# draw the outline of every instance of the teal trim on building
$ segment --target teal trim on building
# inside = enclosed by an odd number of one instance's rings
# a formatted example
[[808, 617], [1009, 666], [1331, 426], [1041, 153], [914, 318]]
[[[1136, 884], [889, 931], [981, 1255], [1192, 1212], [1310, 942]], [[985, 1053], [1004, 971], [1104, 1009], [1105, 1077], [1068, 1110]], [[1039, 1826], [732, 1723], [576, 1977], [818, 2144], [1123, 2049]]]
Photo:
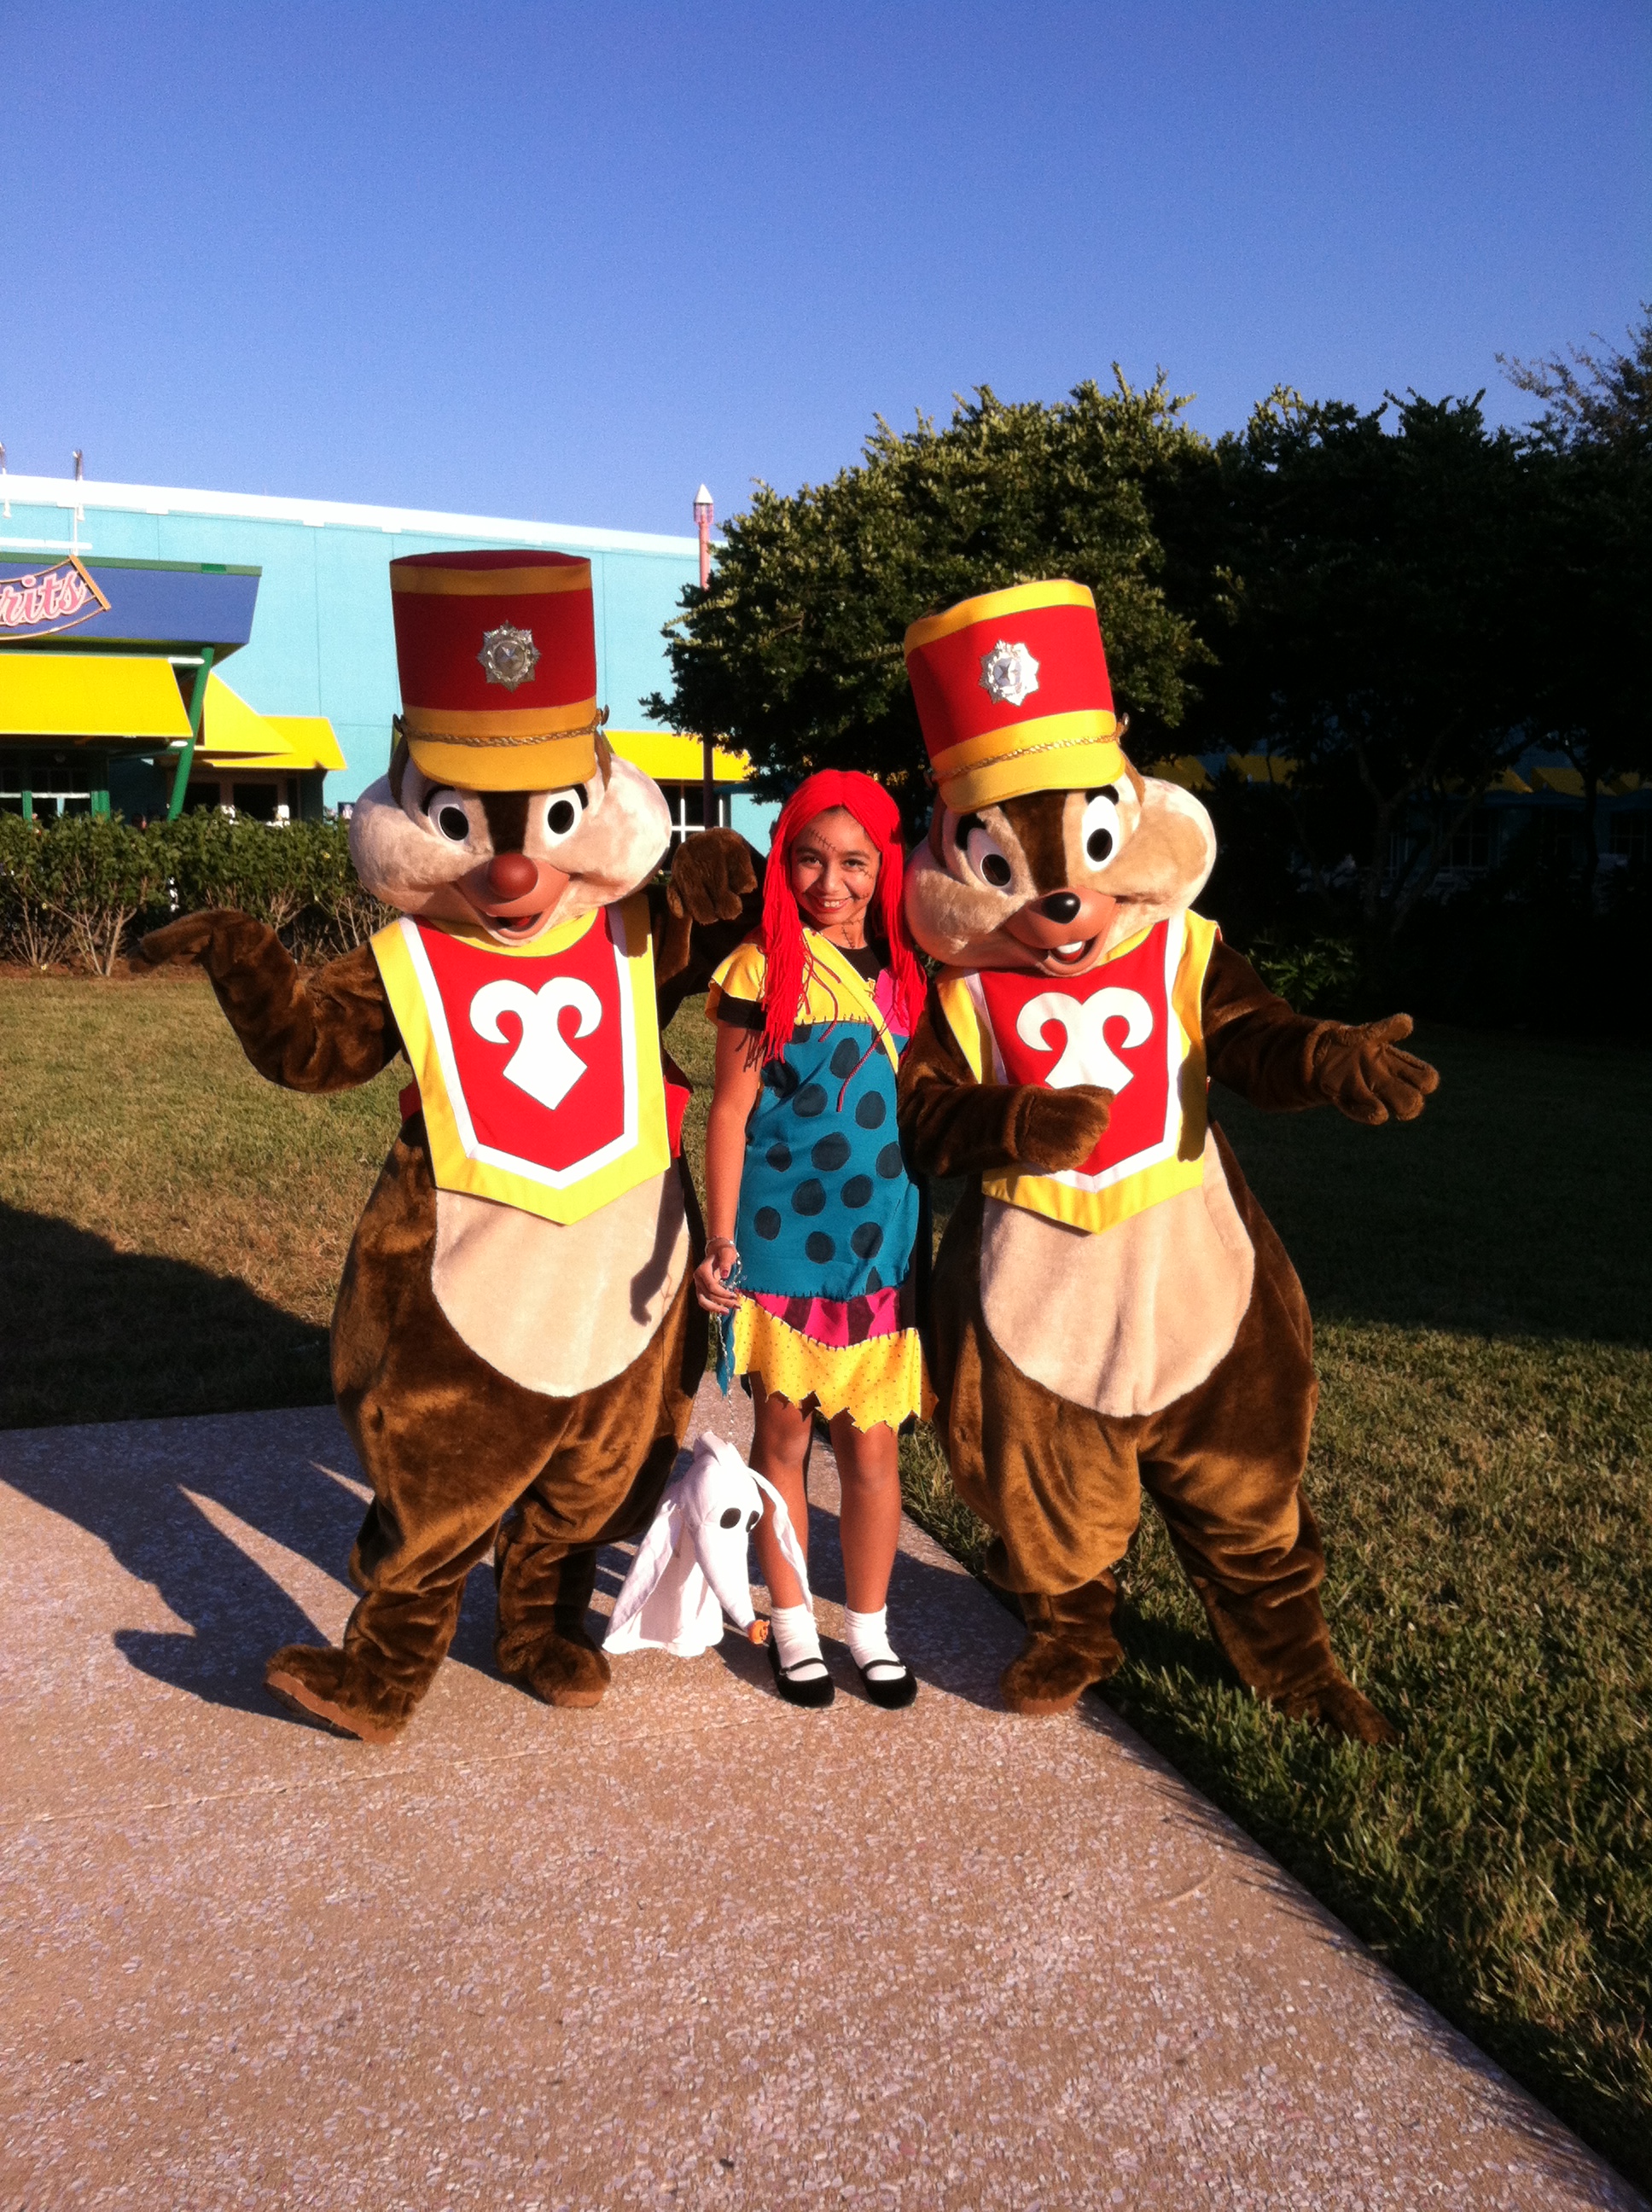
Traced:
[[[641, 702], [669, 680], [661, 629], [677, 611], [683, 586], [697, 579], [696, 539], [404, 509], [0, 474], [0, 563], [9, 568], [39, 556], [43, 564], [73, 550], [82, 556], [257, 567], [262, 573], [250, 641], [236, 654], [227, 674], [235, 690], [261, 714], [327, 716], [349, 767], [327, 777], [326, 802], [351, 800], [388, 765], [392, 718], [399, 708], [388, 577], [389, 562], [401, 555], [492, 544], [534, 546], [587, 556], [592, 563], [600, 695], [617, 727], [647, 726]], [[774, 811], [737, 799], [735, 814], [762, 842], [762, 821]]]

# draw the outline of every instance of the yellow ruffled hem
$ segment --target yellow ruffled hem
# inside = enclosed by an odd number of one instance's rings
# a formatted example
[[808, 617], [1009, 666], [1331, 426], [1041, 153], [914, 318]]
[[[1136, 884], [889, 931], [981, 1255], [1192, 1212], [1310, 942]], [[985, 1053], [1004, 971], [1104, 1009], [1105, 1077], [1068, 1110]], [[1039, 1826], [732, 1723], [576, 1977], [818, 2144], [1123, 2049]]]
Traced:
[[733, 1366], [737, 1374], [756, 1376], [766, 1389], [802, 1407], [812, 1397], [828, 1421], [844, 1410], [863, 1432], [883, 1422], [896, 1429], [909, 1416], [927, 1417], [937, 1401], [928, 1382], [917, 1331], [908, 1329], [851, 1346], [826, 1346], [804, 1335], [749, 1297], [734, 1315]]

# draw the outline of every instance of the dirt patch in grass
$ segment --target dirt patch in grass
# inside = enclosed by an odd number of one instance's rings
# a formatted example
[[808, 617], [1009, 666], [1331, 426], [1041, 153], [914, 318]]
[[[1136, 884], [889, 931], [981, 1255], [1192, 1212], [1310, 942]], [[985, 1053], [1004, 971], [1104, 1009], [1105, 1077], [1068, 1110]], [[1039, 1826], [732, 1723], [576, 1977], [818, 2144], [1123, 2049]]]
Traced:
[[[1125, 1570], [1127, 1663], [1108, 1699], [1423, 1991], [1627, 2172], [1652, 2180], [1652, 2057], [1644, 2026], [1652, 1994], [1652, 1792], [1649, 1461], [1652, 1434], [1652, 1058], [1623, 1050], [1433, 1031], [1424, 1041], [1446, 1085], [1418, 1126], [1366, 1133], [1326, 1114], [1264, 1119], [1217, 1092], [1215, 1106], [1303, 1275], [1316, 1311], [1322, 1398], [1308, 1484], [1331, 1558], [1327, 1605], [1344, 1662], [1406, 1733], [1399, 1752], [1376, 1756], [1283, 1723], [1227, 1677], [1151, 1510]], [[350, 1234], [397, 1127], [398, 1070], [357, 1093], [307, 1101], [273, 1090], [247, 1066], [203, 982], [189, 974], [112, 982], [0, 978], [0, 1294], [8, 1327], [0, 1417], [8, 1425], [322, 1401], [327, 1395], [325, 1325]], [[932, 1436], [907, 1440], [902, 1469], [910, 1507], [965, 1563], [979, 1566], [984, 1532], [953, 1493]], [[702, 1148], [712, 1036], [694, 1007], [671, 1026], [671, 1049], [699, 1085], [687, 1125], [691, 1158]]]

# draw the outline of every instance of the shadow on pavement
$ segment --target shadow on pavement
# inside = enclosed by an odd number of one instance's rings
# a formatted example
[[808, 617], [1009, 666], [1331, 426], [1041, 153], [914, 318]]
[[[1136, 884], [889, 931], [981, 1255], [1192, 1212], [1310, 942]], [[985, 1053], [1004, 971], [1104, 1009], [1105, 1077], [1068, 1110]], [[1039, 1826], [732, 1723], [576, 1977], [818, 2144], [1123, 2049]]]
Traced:
[[[263, 1434], [242, 1415], [0, 1436], [0, 1474], [14, 1489], [94, 1536], [131, 1577], [151, 1586], [182, 1629], [118, 1629], [112, 1641], [134, 1669], [206, 1702], [267, 1716], [274, 1708], [262, 1681], [265, 1660], [282, 1644], [331, 1642], [349, 1595], [345, 1569], [363, 1510], [355, 1463], [331, 1407], [292, 1411]], [[913, 1669], [929, 1687], [991, 1708], [1002, 1657], [960, 1628], [959, 1600], [974, 1596], [963, 1577], [902, 1553], [891, 1583], [891, 1620]], [[494, 1596], [491, 1566], [484, 1562], [470, 1577], [449, 1660], [492, 1676]], [[330, 1633], [255, 1556], [262, 1542], [276, 1545], [339, 1586]], [[841, 1606], [845, 1594], [835, 1511], [811, 1506], [810, 1552], [817, 1596]], [[723, 1664], [755, 1689], [774, 1695], [767, 1655], [730, 1634], [719, 1649]], [[600, 1560], [598, 1589], [612, 1601], [629, 1564], [629, 1553], [610, 1547]], [[847, 1694], [860, 1694], [847, 1651], [828, 1638], [828, 1659]]]
[[7, 1356], [0, 1384], [0, 1429], [324, 1404], [331, 1400], [327, 1330], [259, 1297], [231, 1273], [235, 1257], [226, 1252], [222, 1274], [173, 1258], [120, 1251], [106, 1239], [62, 1219], [0, 1204], [0, 1309], [7, 1316]]

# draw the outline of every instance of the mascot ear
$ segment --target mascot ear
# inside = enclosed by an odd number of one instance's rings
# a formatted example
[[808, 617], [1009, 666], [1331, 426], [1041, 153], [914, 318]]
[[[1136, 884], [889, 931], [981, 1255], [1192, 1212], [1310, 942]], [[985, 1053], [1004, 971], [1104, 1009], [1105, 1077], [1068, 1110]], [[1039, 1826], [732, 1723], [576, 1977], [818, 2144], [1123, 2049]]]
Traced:
[[660, 1505], [642, 1540], [616, 1601], [604, 1639], [605, 1649], [622, 1651], [638, 1648], [641, 1613], [663, 1577], [673, 1554], [680, 1531], [681, 1511], [676, 1502], [668, 1497]]
[[760, 1489], [772, 1503], [776, 1534], [785, 1559], [797, 1577], [804, 1592], [804, 1601], [812, 1607], [812, 1595], [804, 1554], [785, 1502], [775, 1489], [762, 1475], [753, 1469], [751, 1473]]

